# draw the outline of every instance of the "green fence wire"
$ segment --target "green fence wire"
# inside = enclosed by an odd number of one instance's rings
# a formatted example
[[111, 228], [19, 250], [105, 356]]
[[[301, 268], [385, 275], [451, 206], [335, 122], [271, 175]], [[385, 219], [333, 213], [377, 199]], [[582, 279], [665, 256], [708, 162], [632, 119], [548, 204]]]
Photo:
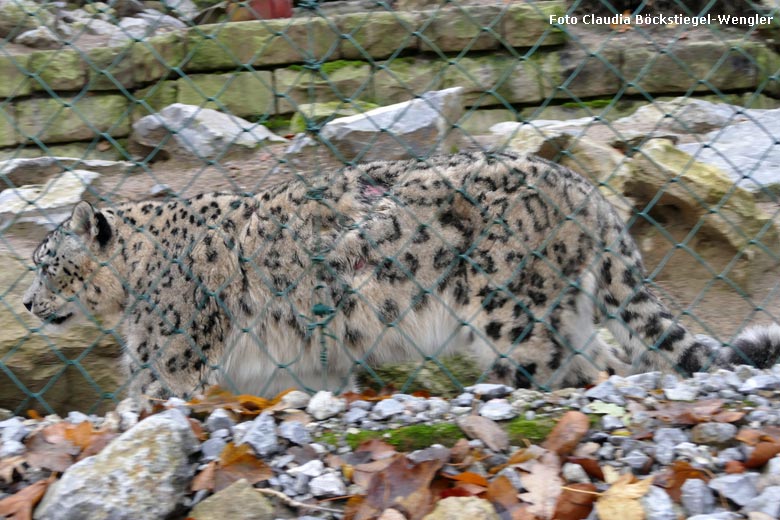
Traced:
[[[780, 285], [777, 280], [780, 108], [780, 10], [771, 2], [746, 1], [408, 0], [196, 2], [185, 0], [58, 3], [2, 0], [0, 6], [0, 250], [3, 266], [0, 276], [0, 406], [16, 411], [100, 410], [134, 389], [152, 395], [199, 391], [199, 380], [146, 386], [149, 368], [185, 373], [191, 365], [237, 393], [252, 378], [251, 390], [268, 393], [287, 381], [307, 389], [349, 390], [355, 377], [364, 385], [411, 391], [420, 385], [445, 394], [512, 368], [533, 387], [551, 388], [573, 367], [604, 365], [598, 353], [569, 344], [557, 320], [575, 294], [585, 294], [604, 320], [612, 310], [628, 336], [636, 333], [626, 312], [639, 293], [634, 291], [614, 309], [599, 308], [599, 290], [566, 269], [560, 258], [572, 232], [598, 247], [591, 197], [568, 208], [541, 192], [538, 209], [548, 220], [535, 247], [503, 218], [525, 202], [510, 197], [501, 213], [463, 245], [429, 222], [446, 220], [454, 204], [471, 204], [487, 215], [491, 189], [470, 178], [455, 186], [442, 154], [488, 150], [531, 154], [560, 163], [589, 179], [622, 216], [645, 258], [646, 282], [672, 310], [673, 320], [728, 346], [747, 325], [776, 323], [780, 309]], [[25, 310], [22, 296], [47, 261], [32, 262], [34, 247], [84, 199], [116, 216], [135, 215], [122, 204], [149, 199], [147, 213], [163, 208], [203, 223], [182, 239], [158, 233], [172, 213], [156, 214], [141, 223], [124, 218], [159, 256], [160, 265], [139, 277], [140, 262], [122, 274], [109, 264], [131, 303], [122, 316], [126, 323], [142, 307], [168, 332], [156, 347], [133, 345], [120, 354], [126, 338], [117, 321], [96, 316], [85, 287], [65, 303], [87, 319], [63, 331], [52, 327], [56, 312], [42, 322]], [[355, 195], [369, 205], [398, 204], [394, 218], [370, 224], [343, 212], [337, 196], [350, 169], [371, 160], [407, 158], [427, 165], [431, 190], [446, 187], [432, 216], [412, 208], [404, 181], [426, 183], [408, 172], [366, 171]], [[263, 368], [225, 366], [195, 330], [211, 312], [215, 326], [241, 329], [243, 339], [219, 335], [229, 352], [254, 349], [267, 357]], [[219, 282], [205, 280], [186, 260], [210, 261], [212, 240], [241, 249], [240, 263]], [[502, 324], [474, 325], [503, 304], [529, 313], [506, 351], [497, 346]], [[270, 298], [240, 317], [224, 293], [243, 277], [261, 283]], [[542, 335], [548, 339], [534, 348], [564, 348], [545, 381], [520, 356], [523, 342]], [[427, 299], [460, 329], [432, 340], [425, 335], [431, 323], [402, 326]], [[462, 269], [471, 271], [472, 293], [483, 288], [477, 307], [455, 309], [441, 291]], [[417, 274], [415, 236], [427, 228], [443, 255], [435, 277]], [[489, 256], [499, 234], [518, 257], [508, 280], [494, 278]], [[486, 368], [447, 354], [468, 334], [495, 359]], [[368, 310], [386, 326], [360, 350], [357, 337], [374, 334], [370, 326], [342, 320], [352, 306]], [[209, 222], [210, 209], [189, 198], [215, 191], [235, 194]], [[362, 249], [347, 267], [334, 260], [334, 251], [350, 251], [348, 231], [362, 228]], [[316, 350], [318, 381], [302, 380], [296, 362]], [[406, 349], [409, 361], [397, 372], [383, 365], [387, 348]], [[548, 288], [541, 313], [529, 312], [528, 284]], [[165, 302], [189, 299], [196, 310], [189, 316], [177, 315]], [[298, 245], [281, 251], [270, 237], [287, 233], [300, 239]], [[408, 226], [391, 248], [382, 237], [399, 221]], [[265, 235], [259, 242], [228, 228], [238, 223]], [[365, 273], [347, 287], [338, 287], [345, 268]], [[585, 343], [616, 342], [601, 327]], [[609, 250], [590, 258], [589, 270], [602, 268]], [[271, 334], [265, 320], [276, 313], [281, 326]], [[663, 335], [647, 354], [663, 357]], [[180, 280], [195, 280], [193, 296], [181, 289]], [[547, 272], [550, 280], [525, 279], [532, 272]], [[167, 253], [177, 239], [183, 244], [176, 254]], [[273, 205], [290, 194], [291, 206]]]

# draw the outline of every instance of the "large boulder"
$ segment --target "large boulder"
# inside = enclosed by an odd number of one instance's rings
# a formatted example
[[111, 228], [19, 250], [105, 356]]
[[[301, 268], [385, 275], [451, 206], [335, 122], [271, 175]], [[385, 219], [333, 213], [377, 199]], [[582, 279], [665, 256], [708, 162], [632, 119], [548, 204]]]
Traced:
[[701, 137], [700, 142], [679, 144], [678, 148], [693, 156], [699, 161], [716, 167], [727, 174], [731, 181], [750, 191], [763, 194], [780, 193], [780, 149], [777, 145], [777, 140], [780, 135], [780, 109], [772, 110], [749, 110], [746, 115], [730, 118], [731, 124], [713, 131]]
[[449, 89], [425, 93], [420, 98], [405, 102], [378, 108], [361, 114], [333, 120], [321, 129], [320, 138], [334, 148], [344, 161], [353, 161], [392, 160], [427, 157], [435, 154], [451, 152], [457, 145], [453, 126], [462, 116], [462, 88], [456, 87]]
[[173, 512], [187, 491], [196, 467], [188, 458], [199, 449], [199, 443], [187, 419], [180, 411], [173, 409], [145, 419], [113, 441], [97, 455], [82, 460], [69, 468], [58, 481], [52, 484], [35, 512], [35, 520], [115, 519], [165, 518]]
[[221, 157], [229, 153], [244, 153], [253, 151], [270, 142], [285, 142], [283, 138], [277, 136], [263, 126], [251, 123], [241, 118], [198, 106], [175, 103], [154, 114], [139, 119], [133, 126], [132, 141], [152, 150], [159, 146], [164, 152], [179, 159], [187, 159], [199, 161]]

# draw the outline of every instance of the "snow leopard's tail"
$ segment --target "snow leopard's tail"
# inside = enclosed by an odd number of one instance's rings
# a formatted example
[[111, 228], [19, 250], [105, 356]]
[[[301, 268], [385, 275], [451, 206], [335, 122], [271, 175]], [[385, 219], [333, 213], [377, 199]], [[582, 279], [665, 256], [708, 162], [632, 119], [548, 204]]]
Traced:
[[[722, 346], [710, 338], [719, 348], [715, 351], [717, 355], [716, 362], [718, 366], [727, 367], [742, 364], [752, 365], [761, 368], [769, 368], [780, 361], [780, 325], [774, 323], [769, 325], [760, 325], [747, 328], [735, 338], [729, 346]], [[708, 336], [698, 335], [697, 340], [701, 341]]]
[[600, 266], [596, 271], [598, 280], [597, 303], [605, 319], [604, 323], [622, 347], [622, 352], [617, 356], [630, 365], [629, 372], [636, 373], [657, 370], [676, 372], [686, 375], [715, 368], [746, 364], [767, 369], [780, 361], [780, 325], [756, 326], [747, 328], [727, 347], [707, 336], [695, 336], [674, 318], [666, 306], [645, 283], [642, 276], [637, 275], [643, 271], [638, 253], [635, 249], [633, 262], [625, 262], [625, 256], [605, 255]]

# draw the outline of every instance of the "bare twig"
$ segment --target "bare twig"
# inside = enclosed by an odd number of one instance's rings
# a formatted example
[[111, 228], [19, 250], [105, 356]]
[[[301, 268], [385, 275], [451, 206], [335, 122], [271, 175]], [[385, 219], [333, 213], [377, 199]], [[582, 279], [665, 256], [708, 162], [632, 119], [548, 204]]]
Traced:
[[301, 502], [294, 500], [283, 493], [279, 491], [268, 488], [255, 488], [255, 490], [263, 494], [271, 495], [277, 497], [291, 507], [296, 508], [336, 513], [343, 513], [343, 510], [325, 507]]

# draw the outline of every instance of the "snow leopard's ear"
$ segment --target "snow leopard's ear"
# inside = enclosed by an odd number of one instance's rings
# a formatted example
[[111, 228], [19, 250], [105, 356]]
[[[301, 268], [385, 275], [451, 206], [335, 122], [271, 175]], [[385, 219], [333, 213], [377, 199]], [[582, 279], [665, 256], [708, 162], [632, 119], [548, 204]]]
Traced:
[[113, 232], [110, 225], [103, 214], [95, 209], [89, 202], [81, 201], [75, 206], [70, 220], [69, 227], [71, 231], [79, 235], [86, 240], [96, 240], [98, 244], [102, 247], [111, 239]]

